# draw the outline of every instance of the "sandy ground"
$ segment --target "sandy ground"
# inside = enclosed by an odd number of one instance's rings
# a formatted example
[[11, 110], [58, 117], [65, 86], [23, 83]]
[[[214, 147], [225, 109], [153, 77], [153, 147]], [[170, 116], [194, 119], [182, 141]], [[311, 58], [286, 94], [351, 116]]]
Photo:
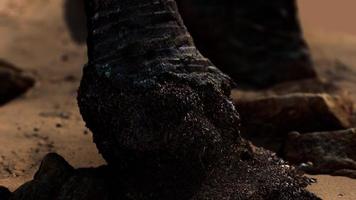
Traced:
[[339, 0], [341, 1], [333, 0], [297, 0], [300, 8], [301, 14], [302, 19], [304, 24], [311, 25], [317, 27], [326, 31], [330, 30], [335, 31], [342, 33], [356, 34], [356, 25], [355, 27], [354, 22], [356, 15], [355, 11], [356, 5], [356, 0]]
[[0, 108], [0, 185], [4, 185], [13, 189], [25, 181], [31, 178], [43, 156], [49, 152], [57, 152], [61, 154], [76, 167], [84, 167], [97, 166], [104, 163], [97, 151], [92, 141], [91, 134], [87, 132], [78, 111], [76, 100], [76, 93], [81, 75], [81, 68], [86, 61], [85, 46], [74, 43], [71, 38], [64, 20], [63, 1], [55, 0], [0, 0], [0, 58], [11, 62], [30, 73], [37, 81], [36, 86], [24, 96]]
[[[64, 15], [64, 0], [0, 0], [0, 58], [13, 63], [35, 77], [37, 81], [36, 86], [24, 96], [11, 102], [0, 108], [0, 184], [8, 187], [12, 190], [32, 177], [42, 157], [49, 152], [57, 152], [64, 156], [75, 167], [86, 167], [97, 166], [105, 163], [98, 153], [92, 141], [91, 135], [85, 127], [79, 114], [76, 102], [76, 92], [81, 75], [81, 68], [86, 61], [85, 48], [84, 44], [78, 44], [73, 41], [67, 28]], [[327, 34], [307, 28], [306, 34], [311, 43], [315, 59], [320, 64], [319, 71], [325, 78], [335, 79], [338, 84], [356, 94], [356, 41], [356, 36], [341, 34]], [[309, 188], [325, 199], [356, 200], [356, 180], [341, 177], [315, 176], [319, 182]], [[356, 103], [356, 95], [354, 97]]]

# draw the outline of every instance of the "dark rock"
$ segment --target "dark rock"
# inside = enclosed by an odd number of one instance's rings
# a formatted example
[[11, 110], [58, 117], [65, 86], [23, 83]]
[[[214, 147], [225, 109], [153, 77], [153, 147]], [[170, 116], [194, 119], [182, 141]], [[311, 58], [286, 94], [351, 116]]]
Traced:
[[33, 180], [24, 184], [20, 188], [15, 191], [10, 199], [13, 200], [54, 200], [52, 199], [61, 200], [96, 200], [100, 199], [104, 200], [108, 199], [109, 192], [107, 190], [107, 186], [105, 180], [109, 180], [108, 176], [101, 174], [102, 168], [92, 169], [79, 169], [75, 170], [60, 156], [56, 154], [48, 154], [42, 162], [40, 168], [37, 172]]
[[338, 95], [346, 97], [348, 96], [348, 91], [343, 89], [336, 85], [331, 81], [317, 78], [318, 79], [308, 79], [296, 81], [291, 81], [278, 84], [277, 84], [272, 87], [268, 88], [267, 92], [268, 91], [272, 92], [279, 95], [294, 93], [327, 93], [335, 95]]
[[294, 81], [284, 82], [265, 89], [261, 89], [257, 90], [252, 88], [234, 88], [232, 91], [231, 98], [236, 102], [241, 100], [244, 101], [250, 101], [254, 99], [263, 98], [270, 96], [277, 96], [286, 95], [294, 93], [312, 93], [316, 94], [325, 93], [336, 96], [339, 96], [349, 103], [346, 104], [352, 104], [352, 99], [349, 91], [343, 88], [328, 80], [316, 78], [317, 79], [309, 79]]
[[298, 17], [298, 12], [295, 0], [276, 0], [272, 1], [258, 0], [208, 0], [204, 1], [198, 0], [177, 0], [181, 13], [190, 33], [192, 34], [198, 49], [223, 71], [229, 75], [239, 83], [250, 84], [260, 87], [267, 87], [274, 84], [286, 81], [297, 80], [316, 77], [316, 73], [311, 60], [309, 50], [303, 36]]
[[2, 186], [0, 186], [0, 200], [8, 200], [11, 196], [11, 192], [8, 190], [9, 189]]
[[309, 173], [318, 174], [329, 174], [341, 176], [347, 176], [352, 178], [356, 178], [356, 129], [351, 129], [347, 130], [330, 132], [318, 132], [301, 134], [297, 133], [291, 133], [288, 138], [284, 152], [286, 158], [290, 161], [297, 164], [306, 163], [311, 163], [306, 165], [302, 165], [302, 169]]
[[305, 132], [323, 131], [344, 129], [351, 127], [351, 117], [353, 110], [353, 106], [352, 102], [347, 101], [338, 96], [333, 96], [326, 94], [296, 93], [295, 94], [267, 96], [258, 98], [244, 99], [236, 100], [241, 114], [242, 134], [247, 138], [252, 140], [256, 144], [278, 152], [280, 151], [287, 137], [288, 133], [292, 131]]
[[[76, 170], [76, 173], [67, 180], [60, 189], [57, 198], [59, 200], [99, 200], [97, 199], [104, 200], [114, 199], [120, 200], [125, 198], [119, 197], [123, 195], [122, 190], [119, 186], [114, 184], [120, 182], [115, 180], [115, 176], [111, 177], [108, 176], [103, 173], [104, 168], [100, 168], [96, 169], [80, 169]], [[115, 190], [110, 190], [110, 189], [115, 186]]]
[[35, 175], [33, 180], [26, 183], [16, 190], [12, 195], [11, 200], [46, 200], [55, 199], [53, 195], [57, 195], [57, 192], [70, 176], [74, 173], [74, 169], [60, 156], [56, 154], [52, 153], [47, 155], [43, 160], [39, 169]]
[[283, 168], [284, 164], [271, 153], [262, 149], [254, 150], [239, 134], [239, 115], [229, 97], [232, 81], [215, 67], [209, 60], [203, 57], [195, 47], [179, 15], [175, 2], [170, 0], [118, 1], [107, 0], [103, 1], [93, 0], [86, 3], [89, 27], [88, 44], [89, 63], [85, 67], [78, 97], [79, 108], [87, 126], [93, 133], [94, 140], [99, 150], [110, 166], [120, 172], [121, 176], [116, 180], [122, 180], [123, 190], [129, 199], [145, 200], [223, 199], [230, 197], [237, 199], [316, 199], [315, 196], [305, 191], [306, 181], [292, 168]]
[[34, 85], [35, 81], [31, 78], [27, 76], [23, 75], [22, 71], [17, 68], [11, 64], [6, 62], [2, 60], [0, 60], [0, 105], [5, 103], [13, 99], [24, 93]]
[[[179, 200], [183, 199], [200, 200], [212, 199], [217, 200], [223, 199], [227, 193], [232, 199], [241, 200], [247, 200], [251, 199], [262, 200], [273, 200], [277, 199], [288, 200], [296, 199], [305, 200], [319, 199], [305, 190], [300, 190], [300, 187], [304, 187], [308, 184], [309, 180], [298, 175], [292, 167], [278, 158], [270, 152], [251, 146], [254, 155], [243, 161], [239, 161], [231, 162], [228, 169], [223, 166], [212, 172], [205, 182], [194, 196], [188, 198], [184, 191], [180, 193], [167, 194], [167, 199], [157, 196], [161, 191], [155, 191], [155, 193], [146, 193], [155, 186], [155, 182], [160, 178], [152, 176], [152, 181], [141, 176], [151, 172], [139, 171], [134, 177], [132, 173], [127, 174], [126, 170], [121, 171], [116, 168], [108, 166], [103, 166], [96, 168], [83, 168], [74, 170], [63, 158], [58, 155], [54, 154], [47, 155], [42, 164], [34, 179], [17, 189], [13, 194], [6, 192], [7, 196], [11, 195], [10, 200], [98, 200], [102, 200], [159, 199]], [[270, 176], [266, 180], [266, 174]]]

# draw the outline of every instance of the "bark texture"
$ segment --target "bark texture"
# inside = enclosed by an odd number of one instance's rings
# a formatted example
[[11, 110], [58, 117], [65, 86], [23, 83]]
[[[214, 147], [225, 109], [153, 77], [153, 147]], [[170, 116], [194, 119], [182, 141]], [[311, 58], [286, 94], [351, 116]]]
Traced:
[[267, 87], [280, 82], [310, 78], [314, 78], [316, 74], [312, 65], [309, 50], [303, 36], [298, 17], [298, 12], [295, 0], [273, 0], [271, 1], [259, 0], [177, 0], [180, 7], [182, 16], [188, 28], [195, 40], [197, 46], [202, 52], [206, 56], [223, 71], [239, 82], [260, 87]]
[[315, 196], [305, 191], [306, 180], [295, 173], [294, 169], [284, 167], [283, 162], [267, 151], [254, 148], [241, 138], [239, 132], [239, 115], [229, 98], [231, 83], [230, 78], [222, 73], [207, 59], [202, 56], [196, 48], [178, 12], [175, 0], [88, 0], [86, 7], [88, 19], [88, 51], [89, 63], [85, 66], [82, 82], [79, 90], [78, 101], [81, 113], [88, 127], [92, 130], [97, 147], [108, 163], [112, 167], [121, 175], [121, 188], [115, 191], [123, 195], [119, 199], [168, 199], [172, 200], [197, 199], [317, 199]]

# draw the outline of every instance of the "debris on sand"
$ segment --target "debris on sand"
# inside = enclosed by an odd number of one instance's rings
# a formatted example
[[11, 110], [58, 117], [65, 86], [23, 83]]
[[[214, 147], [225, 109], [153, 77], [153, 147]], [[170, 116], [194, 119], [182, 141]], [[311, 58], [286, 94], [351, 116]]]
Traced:
[[58, 111], [53, 111], [49, 112], [43, 112], [39, 113], [39, 116], [47, 118], [48, 117], [58, 118], [66, 120], [70, 118], [71, 114], [70, 112]]

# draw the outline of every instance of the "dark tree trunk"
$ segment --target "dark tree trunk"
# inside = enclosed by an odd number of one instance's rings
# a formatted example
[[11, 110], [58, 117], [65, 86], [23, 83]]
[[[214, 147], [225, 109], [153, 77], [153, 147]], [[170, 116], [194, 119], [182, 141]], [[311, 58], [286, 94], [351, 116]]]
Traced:
[[212, 65], [210, 61], [202, 56], [195, 47], [178, 12], [175, 0], [88, 0], [86, 5], [88, 20], [88, 50], [89, 62], [85, 68], [78, 98], [79, 107], [87, 126], [92, 130], [98, 149], [110, 165], [115, 167], [122, 175], [119, 185], [124, 185], [119, 192], [130, 195], [130, 199], [165, 199], [174, 200], [195, 199], [199, 200], [212, 199], [318, 199], [303, 189], [305, 179], [295, 174], [293, 169], [284, 167], [281, 161], [268, 152], [254, 148], [241, 138], [239, 132], [239, 115], [229, 98], [231, 82], [229, 78]]
[[[240, 138], [238, 130], [239, 117], [228, 97], [230, 93], [230, 79], [213, 66], [210, 61], [202, 56], [195, 47], [179, 15], [174, 1], [166, 0], [162, 1], [144, 0], [123, 0], [119, 1], [92, 1], [87, 5], [89, 26], [88, 50], [89, 62], [84, 71], [84, 75], [79, 94], [79, 103], [84, 119], [88, 122], [88, 126], [94, 130], [96, 141], [101, 151], [109, 162], [126, 162], [127, 156], [121, 156], [122, 151], [128, 151], [154, 152], [163, 150], [168, 154], [166, 147], [174, 151], [181, 151], [181, 144], [175, 144], [178, 140], [183, 141], [205, 133], [204, 129], [210, 130], [215, 136], [203, 142], [221, 143], [220, 139], [232, 142], [239, 142]], [[214, 124], [216, 120], [225, 120], [224, 124], [229, 130], [224, 131], [227, 138], [213, 138], [222, 135], [221, 130], [215, 130], [217, 125], [222, 126], [222, 124]], [[221, 119], [214, 115], [220, 114], [228, 114], [229, 119]], [[229, 109], [219, 111], [215, 104]], [[194, 130], [187, 134], [188, 124]], [[114, 140], [106, 142], [104, 136]], [[201, 138], [197, 137], [197, 141], [192, 140], [192, 145]], [[107, 149], [107, 145], [114, 145]], [[179, 152], [185, 154], [189, 152]]]
[[295, 0], [222, 0], [177, 0], [182, 12], [181, 12], [189, 31], [191, 32], [198, 47], [204, 55], [211, 59], [214, 64], [240, 83], [251, 84], [260, 87], [267, 87], [280, 82], [311, 78], [317, 77], [313, 68], [307, 44], [304, 40], [298, 17], [298, 12]]

